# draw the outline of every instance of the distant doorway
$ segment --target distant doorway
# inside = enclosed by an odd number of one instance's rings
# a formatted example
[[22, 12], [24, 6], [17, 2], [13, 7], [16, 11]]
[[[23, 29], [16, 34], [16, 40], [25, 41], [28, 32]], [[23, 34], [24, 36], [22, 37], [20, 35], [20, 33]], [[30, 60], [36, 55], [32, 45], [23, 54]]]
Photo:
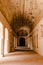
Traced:
[[19, 46], [25, 46], [25, 38], [20, 38]]

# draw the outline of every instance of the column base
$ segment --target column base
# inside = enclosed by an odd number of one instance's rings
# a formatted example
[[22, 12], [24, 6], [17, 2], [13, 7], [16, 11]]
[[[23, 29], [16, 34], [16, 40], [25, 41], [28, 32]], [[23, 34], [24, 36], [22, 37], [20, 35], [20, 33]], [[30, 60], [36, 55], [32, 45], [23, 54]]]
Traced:
[[4, 57], [4, 55], [0, 55], [0, 57]]

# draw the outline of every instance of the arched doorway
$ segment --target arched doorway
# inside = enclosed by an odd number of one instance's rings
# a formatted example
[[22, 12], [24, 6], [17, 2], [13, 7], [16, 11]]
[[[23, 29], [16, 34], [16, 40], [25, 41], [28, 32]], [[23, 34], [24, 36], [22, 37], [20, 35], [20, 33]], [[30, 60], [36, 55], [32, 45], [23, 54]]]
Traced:
[[2, 46], [3, 48], [3, 25], [0, 21], [0, 57], [1, 55], [3, 51], [1, 50], [3, 50]]
[[20, 38], [19, 45], [20, 46], [25, 46], [25, 38]]

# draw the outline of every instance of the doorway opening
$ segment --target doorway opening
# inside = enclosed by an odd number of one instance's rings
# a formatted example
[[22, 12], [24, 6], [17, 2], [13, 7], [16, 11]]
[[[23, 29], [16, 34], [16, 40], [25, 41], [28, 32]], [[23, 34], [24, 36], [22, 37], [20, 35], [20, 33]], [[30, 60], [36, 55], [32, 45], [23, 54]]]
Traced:
[[19, 46], [25, 46], [25, 38], [20, 38]]
[[3, 41], [3, 37], [4, 39], [3, 34], [3, 25], [0, 21], [0, 55], [1, 57], [1, 53], [3, 48], [3, 42], [2, 44]]

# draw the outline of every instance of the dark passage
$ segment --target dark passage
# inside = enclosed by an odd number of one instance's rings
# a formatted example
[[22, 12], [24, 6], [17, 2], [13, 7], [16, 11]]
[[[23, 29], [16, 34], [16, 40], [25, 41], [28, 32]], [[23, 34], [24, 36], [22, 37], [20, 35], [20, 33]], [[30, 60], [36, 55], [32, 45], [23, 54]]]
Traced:
[[20, 46], [25, 46], [25, 38], [20, 38]]

